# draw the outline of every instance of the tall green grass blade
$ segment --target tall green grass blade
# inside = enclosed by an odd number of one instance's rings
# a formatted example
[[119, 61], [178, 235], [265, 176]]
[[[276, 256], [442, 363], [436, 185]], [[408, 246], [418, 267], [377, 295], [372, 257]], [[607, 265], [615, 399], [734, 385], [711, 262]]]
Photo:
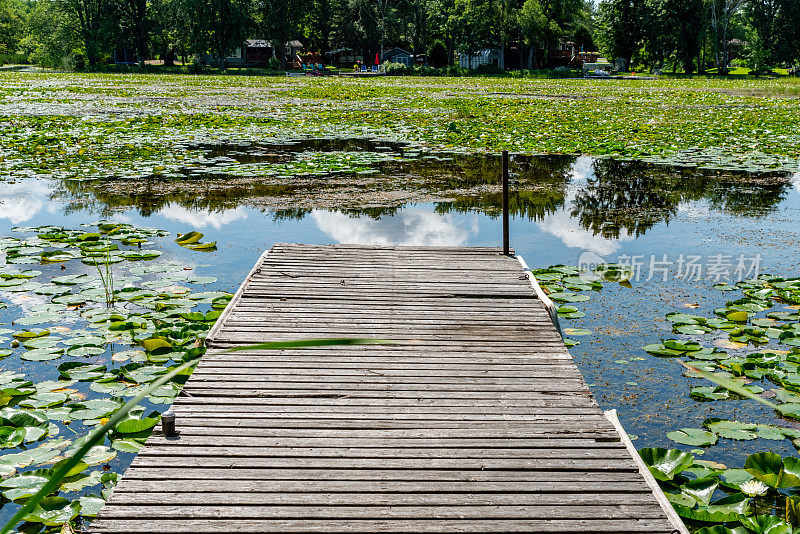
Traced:
[[700, 369], [686, 362], [679, 360], [679, 363], [691, 371], [708, 380], [734, 393], [743, 397], [749, 398], [767, 406], [777, 411], [782, 412], [781, 408], [775, 404], [745, 388], [740, 384], [732, 380]]
[[275, 350], [304, 347], [326, 346], [335, 345], [360, 345], [383, 344], [398, 344], [401, 342], [378, 339], [350, 338], [325, 338], [320, 339], [279, 342], [268, 342], [237, 347], [226, 349], [218, 354], [223, 354], [242, 351], [263, 350]]

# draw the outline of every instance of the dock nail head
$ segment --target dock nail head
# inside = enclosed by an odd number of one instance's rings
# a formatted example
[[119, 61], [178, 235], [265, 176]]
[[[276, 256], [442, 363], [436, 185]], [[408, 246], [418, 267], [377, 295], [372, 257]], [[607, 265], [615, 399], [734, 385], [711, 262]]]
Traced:
[[175, 413], [170, 409], [163, 413], [161, 417], [162, 433], [167, 437], [172, 437], [177, 435], [175, 422], [176, 418]]

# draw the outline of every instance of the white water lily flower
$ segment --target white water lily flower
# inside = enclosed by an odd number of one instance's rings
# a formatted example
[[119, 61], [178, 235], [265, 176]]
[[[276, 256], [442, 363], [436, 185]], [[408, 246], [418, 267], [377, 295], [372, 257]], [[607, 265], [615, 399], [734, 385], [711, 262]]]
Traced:
[[756, 480], [750, 480], [739, 485], [741, 491], [750, 497], [754, 497], [762, 495], [769, 489], [767, 485], [760, 481]]

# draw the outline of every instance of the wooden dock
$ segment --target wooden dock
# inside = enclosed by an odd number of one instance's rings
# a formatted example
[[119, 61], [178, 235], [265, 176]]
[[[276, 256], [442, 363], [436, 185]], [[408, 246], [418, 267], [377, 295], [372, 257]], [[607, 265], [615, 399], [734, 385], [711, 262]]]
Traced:
[[[215, 532], [348, 533], [538, 532], [679, 533], [616, 429], [598, 407], [518, 260], [487, 248], [449, 248], [275, 245], [257, 264], [209, 335], [210, 348], [174, 403], [179, 437], [152, 436], [124, 475], [113, 496], [87, 531], [106, 534]], [[343, 346], [220, 354], [222, 349], [254, 342], [331, 337], [365, 337], [398, 340], [403, 344]]]

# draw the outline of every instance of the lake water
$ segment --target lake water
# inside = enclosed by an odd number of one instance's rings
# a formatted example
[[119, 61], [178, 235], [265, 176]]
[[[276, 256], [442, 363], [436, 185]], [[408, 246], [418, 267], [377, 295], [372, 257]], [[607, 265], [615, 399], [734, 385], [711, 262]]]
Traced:
[[[616, 408], [628, 433], [638, 437], [635, 445], [677, 447], [664, 433], [684, 427], [699, 427], [708, 416], [784, 426], [799, 426], [776, 418], [773, 412], [750, 400], [699, 402], [689, 398], [690, 386], [703, 385], [700, 380], [685, 377], [676, 361], [651, 356], [640, 348], [661, 338], [679, 338], [663, 316], [671, 311], [713, 316], [713, 310], [725, 304], [729, 295], [712, 288], [715, 283], [764, 273], [800, 277], [800, 175], [749, 176], [691, 169], [684, 170], [583, 157], [517, 158], [512, 161], [511, 244], [532, 268], [558, 264], [621, 262], [642, 266], [628, 284], [608, 283], [588, 301], [574, 304], [587, 315], [577, 320], [561, 320], [564, 327], [590, 329], [592, 335], [572, 337], [581, 342], [570, 350], [603, 409]], [[166, 230], [173, 236], [153, 239], [164, 254], [158, 262], [174, 261], [193, 268], [195, 273], [219, 278], [209, 289], [235, 291], [262, 251], [277, 242], [452, 246], [498, 246], [501, 242], [497, 159], [474, 156], [404, 154], [404, 159], [367, 161], [356, 172], [340, 171], [318, 175], [284, 169], [267, 180], [251, 170], [235, 175], [236, 167], [252, 163], [281, 165], [301, 158], [310, 151], [319, 154], [374, 153], [375, 145], [354, 144], [346, 146], [301, 146], [285, 153], [274, 147], [239, 150], [223, 147], [209, 147], [209, 158], [226, 158], [215, 172], [195, 172], [190, 181], [166, 177], [141, 177], [124, 182], [108, 181], [84, 182], [30, 179], [2, 183], [0, 190], [0, 237], [19, 235], [15, 228], [49, 225], [77, 228], [84, 223], [105, 219]], [[739, 465], [747, 453], [767, 449], [786, 454], [795, 452], [789, 441], [722, 441], [707, 451], [705, 458]], [[56, 362], [31, 363], [13, 356], [0, 363], [3, 369], [25, 373], [33, 380], [57, 379]], [[218, 241], [216, 252], [202, 253], [175, 245], [175, 234], [194, 230], [205, 233], [204, 241]], [[0, 298], [11, 304], [0, 315], [5, 324], [25, 315], [32, 303], [19, 295], [0, 292]], [[134, 455], [121, 453], [110, 466], [121, 473]], [[92, 272], [92, 268], [71, 261], [68, 273]], [[50, 274], [60, 273], [58, 265], [35, 267]], [[705, 337], [709, 341], [720, 338], [720, 331]], [[384, 153], [401, 150], [389, 145]]]

